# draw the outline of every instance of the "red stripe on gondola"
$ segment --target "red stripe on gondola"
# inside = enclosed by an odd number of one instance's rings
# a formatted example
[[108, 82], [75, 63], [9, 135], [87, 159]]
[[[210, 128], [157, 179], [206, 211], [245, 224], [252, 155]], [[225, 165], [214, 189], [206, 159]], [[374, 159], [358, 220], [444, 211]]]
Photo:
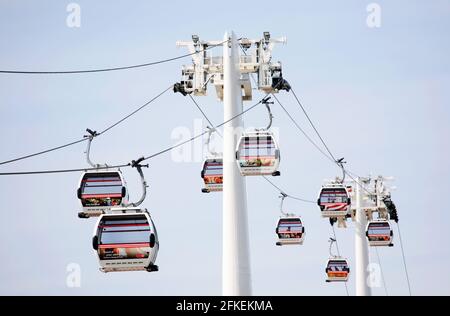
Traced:
[[258, 138], [254, 137], [256, 138], [245, 139], [243, 142], [247, 143], [248, 142], [272, 142], [274, 141], [270, 138], [265, 137], [263, 138]]
[[111, 227], [123, 227], [138, 226], [140, 227], [145, 226], [149, 227], [150, 226], [147, 222], [147, 224], [115, 224], [103, 225], [99, 225], [100, 228]]
[[272, 158], [275, 156], [273, 155], [266, 156], [260, 155], [256, 156], [241, 156], [241, 161], [242, 159], [243, 158]]
[[348, 272], [337, 272], [332, 271], [328, 272], [328, 275], [333, 276], [344, 277], [348, 275]]
[[272, 142], [246, 142], [242, 144], [244, 144], [244, 146], [274, 146], [274, 143]]
[[120, 193], [118, 194], [82, 194], [81, 197], [84, 198], [120, 198], [123, 196]]
[[119, 178], [115, 178], [117, 179], [107, 179], [95, 180], [91, 179], [83, 180], [82, 182], [110, 182], [121, 182], [121, 179]]
[[343, 190], [329, 191], [328, 190], [323, 192], [322, 191], [322, 195], [324, 195], [337, 194], [347, 195], [347, 191]]
[[127, 244], [105, 244], [99, 245], [99, 249], [118, 248], [135, 248], [146, 247], [150, 247], [150, 244], [148, 243], [131, 243]]
[[342, 210], [347, 208], [347, 203], [321, 203], [322, 206], [325, 206], [325, 210]]

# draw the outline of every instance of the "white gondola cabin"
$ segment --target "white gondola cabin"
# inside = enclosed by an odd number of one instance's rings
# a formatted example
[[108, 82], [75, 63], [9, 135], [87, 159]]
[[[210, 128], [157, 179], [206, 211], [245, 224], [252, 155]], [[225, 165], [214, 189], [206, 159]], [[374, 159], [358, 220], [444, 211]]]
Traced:
[[351, 199], [346, 187], [340, 184], [332, 184], [323, 186], [319, 194], [318, 203], [321, 210], [321, 215], [324, 217], [344, 217], [348, 214], [351, 203]]
[[236, 158], [241, 175], [246, 176], [271, 175], [276, 176], [280, 175], [278, 169], [280, 161], [280, 151], [273, 134], [268, 131], [252, 131], [254, 132], [244, 133], [240, 138], [236, 152]]
[[93, 241], [93, 247], [99, 260], [100, 268], [102, 272], [143, 271], [151, 272], [159, 270], [155, 263], [159, 248], [159, 244], [157, 232], [154, 224], [147, 210], [123, 208], [125, 209], [114, 209], [111, 214], [104, 214], [99, 217], [94, 234]]
[[326, 282], [347, 282], [349, 277], [350, 271], [350, 269], [347, 260], [343, 258], [337, 257], [333, 257], [328, 260], [326, 269], [325, 270], [327, 277]]
[[389, 247], [393, 246], [393, 231], [389, 221], [385, 220], [374, 220], [376, 221], [371, 221], [367, 224], [366, 233], [367, 238], [370, 246], [389, 246]]
[[285, 216], [281, 216], [277, 223], [276, 233], [278, 237], [276, 244], [277, 246], [288, 245], [302, 245], [305, 237], [305, 229], [301, 220], [300, 217], [292, 215]]
[[127, 190], [125, 181], [120, 170], [116, 170], [112, 171], [108, 170], [101, 170], [97, 171], [89, 171], [84, 173], [81, 178], [77, 193], [78, 197], [81, 201], [83, 211], [79, 213], [79, 217], [83, 217], [98, 216], [104, 212], [109, 210], [113, 207], [120, 207], [122, 204], [127, 202]]
[[221, 192], [223, 188], [223, 158], [207, 158], [203, 165], [203, 169], [201, 173], [201, 176], [204, 182], [204, 187], [202, 190], [203, 193], [216, 192]]

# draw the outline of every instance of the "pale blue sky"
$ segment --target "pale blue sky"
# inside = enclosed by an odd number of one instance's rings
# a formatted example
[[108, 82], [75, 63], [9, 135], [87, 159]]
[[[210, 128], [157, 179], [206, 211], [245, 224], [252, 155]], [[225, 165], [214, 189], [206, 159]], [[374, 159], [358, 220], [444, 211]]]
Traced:
[[[258, 37], [267, 29], [275, 36], [287, 36], [289, 45], [276, 47], [273, 58], [283, 62], [285, 76], [295, 89], [336, 156], [345, 157], [350, 168], [359, 174], [390, 175], [396, 178], [393, 198], [398, 208], [413, 294], [450, 294], [450, 255], [448, 225], [450, 218], [447, 205], [438, 205], [450, 192], [449, 144], [450, 56], [450, 3], [444, 0], [426, 1], [377, 1], [382, 7], [382, 28], [372, 29], [366, 26], [366, 6], [372, 1], [292, 1], [288, 3], [269, 1], [228, 1], [225, 6], [213, 1], [116, 1], [77, 1], [81, 6], [81, 29], [66, 27], [66, 6], [70, 1], [22, 1], [0, 0], [0, 69], [59, 70], [116, 66], [148, 62], [187, 53], [175, 47], [176, 40], [188, 40], [194, 33], [205, 39], [222, 39], [225, 31], [232, 29], [241, 37]], [[102, 274], [98, 271], [97, 260], [91, 248], [94, 220], [83, 221], [75, 217], [79, 206], [75, 191], [80, 174], [10, 177], [0, 178], [3, 206], [3, 228], [0, 232], [1, 259], [0, 294], [28, 294], [221, 295], [221, 194], [201, 194], [200, 162], [174, 163], [169, 154], [152, 160], [146, 173], [150, 187], [145, 205], [152, 213], [160, 235], [161, 249], [158, 259], [159, 273]], [[187, 59], [162, 65], [123, 72], [59, 76], [32, 76], [0, 74], [1, 161], [80, 138], [87, 127], [99, 130], [128, 113], [180, 78], [181, 65], [191, 62]], [[317, 206], [286, 200], [286, 207], [303, 216], [307, 235], [303, 247], [275, 248], [274, 226], [278, 216], [278, 193], [261, 179], [252, 178], [247, 180], [253, 289], [255, 295], [345, 295], [343, 284], [325, 284], [324, 270], [328, 254], [329, 223], [321, 218]], [[156, 152], [172, 144], [171, 132], [179, 126], [194, 129], [194, 120], [202, 118], [188, 99], [168, 93], [150, 108], [95, 141], [92, 157], [100, 162], [121, 163]], [[314, 200], [323, 179], [340, 174], [296, 129], [278, 106], [273, 106], [274, 126], [280, 130], [282, 177], [273, 180], [291, 194]], [[5, 171], [85, 167], [84, 145], [79, 145], [55, 153], [0, 167], [0, 172]], [[408, 294], [397, 235], [394, 248], [379, 249], [390, 294]], [[351, 223], [348, 230], [337, 230], [342, 254], [348, 257], [354, 272], [354, 229]], [[215, 123], [222, 122], [222, 107], [211, 88], [210, 97], [197, 99]], [[81, 265], [81, 289], [66, 288], [66, 265], [73, 262]], [[283, 94], [280, 99], [308, 132], [313, 135], [291, 95]], [[246, 126], [265, 125], [266, 112], [261, 108], [246, 114]], [[124, 170], [133, 197], [138, 198], [140, 188], [136, 171]], [[354, 274], [348, 284], [351, 295], [354, 289]], [[377, 288], [373, 294], [384, 295], [383, 288]], [[375, 252], [371, 249], [371, 260], [376, 262]]]

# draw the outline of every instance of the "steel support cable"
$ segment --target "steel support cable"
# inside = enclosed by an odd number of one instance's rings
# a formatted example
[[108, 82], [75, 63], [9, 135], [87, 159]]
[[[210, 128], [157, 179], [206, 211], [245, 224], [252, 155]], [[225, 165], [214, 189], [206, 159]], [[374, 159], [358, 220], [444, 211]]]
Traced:
[[343, 173], [348, 175], [363, 189], [368, 192], [352, 175], [352, 172], [347, 171], [347, 170], [335, 157], [325, 142], [323, 138], [318, 131], [299, 99], [295, 93], [295, 91], [291, 88], [292, 93], [300, 107], [307, 118], [310, 124], [329, 154], [327, 154], [308, 136], [295, 120], [289, 113], [276, 97], [275, 98], [280, 105], [293, 122], [297, 127], [303, 134], [325, 157], [336, 165], [343, 170]]
[[[263, 176], [264, 179], [275, 188], [282, 194], [292, 199], [308, 203], [311, 203], [316, 204], [316, 202], [314, 201], [308, 200], [294, 196], [288, 194], [283, 190], [277, 186], [265, 176]], [[189, 95], [189, 96], [192, 101], [196, 106], [203, 116], [208, 122], [211, 126], [215, 126], [200, 106], [190, 94]], [[219, 132], [219, 136], [222, 137], [222, 136]], [[263, 100], [269, 95], [267, 94], [265, 98]], [[252, 75], [253, 80], [255, 80], [253, 77]], [[273, 94], [272, 95], [275, 97]]]
[[317, 204], [314, 201], [301, 198], [287, 194], [286, 192], [276, 185], [270, 180], [265, 176], [262, 176], [264, 179], [276, 189], [278, 190], [280, 194], [284, 195], [289, 198], [307, 203]]
[[[411, 296], [411, 288], [409, 276], [406, 262], [404, 250], [399, 223], [397, 221], [397, 228], [398, 230], [401, 249], [402, 257], [405, 273], [407, 283], [408, 287], [409, 296]], [[347, 175], [349, 175], [351, 179], [365, 191], [369, 194], [371, 194], [371, 192], [369, 191], [359, 182], [350, 174], [346, 171]], [[385, 289], [386, 295], [388, 295], [388, 292], [385, 280], [383, 271], [381, 271], [383, 282]], [[378, 260], [380, 263], [380, 267], [381, 269], [381, 264], [380, 259], [378, 253], [378, 249], [377, 252]]]
[[[344, 171], [342, 173], [346, 174], [365, 191], [370, 194], [370, 192], [360, 183], [356, 180], [354, 176], [352, 176], [353, 173], [348, 171], [335, 157], [325, 142], [323, 138], [318, 131], [311, 119], [306, 110], [295, 93], [294, 89], [291, 88], [292, 93], [298, 104], [307, 118], [310, 124], [326, 149], [329, 155], [328, 155], [316, 145], [298, 125], [292, 117], [291, 119], [294, 123], [318, 150], [331, 161]], [[287, 114], [291, 117], [291, 116], [284, 107], [280, 104]], [[279, 102], [276, 97], [274, 98]]]
[[92, 171], [99, 170], [114, 169], [123, 168], [131, 166], [130, 162], [129, 164], [116, 165], [112, 166], [101, 166], [97, 168], [86, 168], [70, 169], [50, 170], [34, 171], [12, 172], [4, 173], [0, 173], [0, 176], [5, 176], [26, 175], [32, 175], [49, 174], [70, 173], [77, 172]]
[[376, 257], [377, 255], [378, 262], [380, 266], [380, 271], [382, 279], [383, 285], [385, 292], [386, 296], [389, 296], [387, 286], [385, 279], [384, 272], [383, 270], [381, 261], [378, 249], [377, 247], [374, 247], [376, 252]]
[[[215, 124], [213, 123], [212, 122], [206, 114], [198, 103], [192, 96], [191, 94], [188, 94], [189, 97], [194, 104], [202, 115], [210, 125], [211, 126], [209, 127], [214, 129]], [[220, 132], [216, 130], [217, 134], [222, 138], [223, 137]]]
[[[325, 152], [323, 152], [320, 148], [307, 134], [300, 126], [295, 120], [292, 116], [283, 105], [274, 93], [270, 93], [281, 107], [294, 124], [310, 142], [317, 149], [328, 159], [332, 161], [332, 158], [328, 156]], [[316, 204], [316, 202], [304, 199], [289, 195], [283, 190], [279, 187], [277, 186], [265, 176], [263, 176], [264, 179], [275, 188], [282, 194], [292, 199], [308, 203], [312, 203]], [[250, 76], [255, 85], [258, 86], [258, 82], [256, 80], [251, 72]], [[242, 51], [244, 55], [248, 56], [245, 50], [240, 46]], [[269, 108], [269, 115], [272, 119], [272, 115]]]
[[297, 102], [303, 111], [308, 120], [319, 138], [329, 154], [325, 153], [301, 128], [294, 119], [276, 97], [275, 98], [280, 105], [297, 127], [310, 142], [329, 160], [343, 170], [344, 175], [346, 174], [358, 185], [364, 190], [369, 193], [371, 193], [367, 189], [352, 176], [352, 172], [347, 171], [347, 170], [339, 160], [336, 160], [334, 156], [315, 126], [295, 93], [293, 89], [291, 90]]
[[[107, 166], [99, 168], [84, 168], [74, 169], [54, 170], [36, 171], [14, 172], [4, 173], [0, 173], [0, 176], [27, 175], [45, 174], [58, 173], [64, 173], [85, 171], [102, 169], [115, 168], [119, 168], [128, 167], [132, 164], [122, 164], [124, 165], [111, 166]], [[200, 134], [194, 136], [187, 140], [175, 145], [169, 147], [156, 153], [146, 157], [143, 157], [140, 162], [151, 159], [170, 151], [190, 142], [208, 133], [208, 131], [205, 131]], [[263, 100], [262, 100], [224, 122], [216, 126], [215, 128], [218, 128], [239, 117], [243, 115], [257, 106], [261, 104]]]
[[195, 55], [209, 50], [216, 47], [220, 46], [229, 41], [229, 39], [218, 44], [208, 46], [205, 49], [199, 50], [195, 52], [182, 55], [157, 61], [140, 64], [127, 66], [123, 66], [107, 68], [103, 68], [82, 70], [56, 71], [34, 71], [12, 70], [0, 70], [0, 73], [7, 74], [16, 74], [39, 75], [66, 74], [75, 74], [94, 73], [115, 71], [126, 70], [152, 66], [169, 62], [181, 59]]
[[[185, 144], [194, 141], [194, 140], [203, 136], [209, 132], [205, 131], [201, 133], [194, 136], [187, 140], [156, 153], [144, 158], [144, 160], [143, 161], [151, 159], [169, 151], [170, 151], [184, 145]], [[256, 103], [250, 107], [222, 123], [214, 127], [216, 129], [221, 127], [239, 117], [261, 104], [264, 99], [264, 98], [257, 103]]]
[[[316, 149], [317, 149], [328, 159], [333, 162], [336, 162], [322, 150], [300, 126], [295, 120], [292, 116], [283, 105], [274, 93], [270, 93], [281, 107], [294, 124], [300, 131]], [[289, 197], [296, 200], [303, 201], [301, 202], [313, 203], [315, 204], [316, 202], [288, 195], [282, 190], [278, 187], [265, 176], [262, 177], [267, 181], [278, 190], [279, 190], [280, 193], [285, 194]], [[254, 74], [250, 74], [250, 76], [255, 85], [258, 86], [258, 84], [256, 80], [253, 75]], [[241, 49], [243, 53], [247, 56], [247, 54], [245, 50], [244, 50], [241, 45]], [[269, 108], [269, 114], [271, 118], [272, 116]]]
[[408, 271], [406, 261], [405, 256], [402, 239], [400, 227], [399, 223], [397, 221], [397, 227], [399, 235], [399, 238], [401, 249], [403, 261], [405, 273], [408, 286], [409, 296], [412, 296], [411, 288]]
[[[336, 248], [338, 253], [339, 258], [341, 256], [338, 242], [336, 235], [335, 229], [333, 224], [332, 226], [334, 238], [336, 244]], [[344, 282], [346, 293], [348, 297], [349, 295], [348, 287], [346, 282]]]
[[72, 142], [62, 145], [45, 150], [36, 153], [30, 154], [16, 158], [0, 162], [0, 165], [3, 165], [11, 163], [30, 158], [48, 153], [71, 146], [75, 145], [77, 144], [88, 140], [88, 138], [82, 138], [82, 139]]
[[[316, 204], [316, 202], [309, 200], [304, 199], [290, 195], [285, 193], [285, 191], [281, 189], [277, 186], [265, 176], [263, 176], [264, 179], [275, 188], [282, 194], [286, 195], [285, 196], [295, 200], [301, 201], [303, 202]], [[189, 95], [189, 96], [192, 101], [196, 106], [203, 116], [208, 122], [211, 126], [215, 126], [200, 106], [190, 94]], [[218, 133], [221, 138], [223, 136], [219, 133]]]
[[[290, 119], [294, 124], [300, 131], [316, 149], [317, 149], [328, 159], [334, 162], [336, 161], [332, 159], [333, 155], [331, 155], [332, 157], [328, 156], [311, 138], [300, 126], [295, 120], [292, 116], [283, 105], [278, 98], [274, 93], [270, 93], [281, 107], [282, 107], [283, 111], [287, 114]], [[250, 74], [250, 76], [255, 84], [257, 86], [259, 85], [258, 84], [256, 80], [253, 75], [254, 74]], [[244, 50], [241, 45], [241, 49], [246, 56], [248, 56], [245, 50]]]
[[335, 162], [332, 157], [331, 157], [322, 150], [311, 138], [300, 126], [297, 122], [289, 112], [286, 108], [274, 94], [274, 98], [281, 107], [286, 114], [293, 123], [297, 128], [307, 139], [317, 150], [329, 160], [335, 163]]
[[275, 95], [273, 95], [275, 99], [284, 111], [294, 124], [310, 142], [321, 153], [330, 161], [341, 169], [342, 169], [344, 173], [348, 175], [365, 191], [371, 193], [354, 178], [339, 162], [335, 160], [331, 157], [320, 148], [307, 134], [300, 126], [292, 116], [278, 99]]
[[[315, 126], [312, 122], [309, 116], [291, 86], [291, 90], [294, 96], [310, 123], [313, 128], [323, 144], [328, 151], [329, 155], [324, 152], [311, 138], [300, 126], [293, 117], [287, 110], [280, 101], [275, 94], [271, 93], [271, 94], [287, 115], [290, 119], [303, 135], [307, 138], [310, 143], [324, 155], [327, 159], [336, 164], [342, 169], [344, 174], [353, 174], [348, 171], [336, 160], [321, 136]], [[252, 73], [250, 75], [253, 81], [257, 86], [258, 84]], [[241, 49], [246, 56], [248, 55], [241, 45]], [[357, 182], [356, 180], [353, 181]]]
[[[85, 137], [81, 139], [62, 145], [31, 154], [30, 154], [1, 162], [0, 161], [0, 165], [3, 165], [23, 160], [41, 155], [62, 149], [68, 147], [81, 143], [88, 140], [90, 138]], [[97, 133], [96, 137], [104, 134], [132, 116], [146, 107], [164, 94], [174, 86], [172, 85], [166, 89], [131, 113], [105, 129], [101, 133]]]
[[372, 194], [368, 189], [367, 190], [363, 184], [362, 184], [354, 177], [347, 172], [345, 168], [344, 167], [344, 171], [356, 184], [367, 193], [370, 195], [372, 195]]
[[[275, 188], [282, 194], [292, 199], [308, 203], [311, 203], [316, 204], [316, 202], [309, 200], [304, 199], [290, 195], [286, 194], [284, 190], [282, 190], [271, 181], [265, 176], [263, 176], [264, 179]], [[199, 105], [191, 95], [189, 93], [189, 96], [193, 102], [199, 110], [203, 116], [208, 122], [211, 126], [215, 126], [214, 125]], [[298, 126], [300, 129], [311, 142], [320, 150], [316, 144], [310, 139], [308, 135], [306, 135], [304, 131]], [[257, 87], [258, 84], [252, 73], [250, 76]], [[280, 102], [277, 98], [273, 93], [270, 93], [277, 101], [280, 105], [284, 108]], [[269, 115], [272, 121], [273, 116], [271, 112], [269, 107]], [[242, 49], [242, 45], [241, 47], [241, 48], [243, 52], [247, 57], [246, 51]], [[270, 94], [266, 94], [265, 99]], [[219, 133], [218, 133], [221, 138], [223, 136]], [[327, 156], [324, 152], [323, 153], [328, 157], [326, 158], [332, 159]]]
[[[331, 162], [339, 167], [346, 174], [361, 187], [365, 191], [370, 193], [367, 189], [352, 176], [352, 172], [347, 171], [347, 169], [342, 166], [338, 161], [334, 160], [334, 155], [332, 155], [330, 151], [329, 154], [328, 154], [323, 151], [300, 126], [289, 112], [283, 105], [275, 95], [273, 95], [278, 104], [280, 105], [283, 110], [290, 119], [299, 130], [308, 140], [319, 152]], [[322, 140], [323, 142], [323, 138], [321, 138]], [[325, 147], [328, 148], [328, 146]]]
[[[343, 175], [347, 174], [358, 186], [371, 195], [371, 192], [365, 188], [365, 186], [355, 179], [356, 177], [361, 178], [353, 172], [347, 170], [335, 157], [327, 145], [315, 126], [310, 117], [301, 103], [294, 90], [291, 89], [292, 93], [303, 112], [322, 143], [328, 152], [329, 156], [320, 149], [309, 137], [300, 127], [295, 120], [284, 107], [280, 102], [276, 96], [274, 96], [277, 101], [286, 113], [307, 139], [326, 157], [331, 161], [337, 165], [343, 170]], [[402, 253], [404, 266], [410, 295], [411, 293], [409, 278], [407, 270], [406, 262], [404, 254], [403, 246], [401, 243], [402, 249]], [[388, 295], [388, 292], [385, 280], [383, 271], [381, 270], [382, 277], [386, 295]], [[378, 261], [380, 262], [380, 269], [381, 267], [381, 262], [379, 257], [378, 250], [376, 250], [377, 252]], [[335, 231], [333, 225], [333, 230], [334, 236], [336, 236]], [[336, 240], [336, 245], [339, 252], [338, 244]], [[347, 296], [348, 292], [347, 284], [346, 285]], [[400, 236], [400, 229], [399, 234]]]
[[107, 132], [123, 122], [137, 113], [152, 103], [163, 95], [174, 87], [171, 84], [170, 86], [154, 97], [138, 108], [126, 116], [115, 123], [111, 125], [99, 133], [98, 136], [103, 134]]
[[331, 157], [336, 163], [337, 161], [337, 160], [327, 145], [315, 126], [309, 116], [299, 99], [296, 94], [293, 88], [291, 88], [291, 91], [294, 97], [305, 115], [309, 122], [312, 127], [316, 133], [322, 143]]
[[[321, 153], [334, 163], [338, 165], [343, 171], [344, 175], [346, 174], [361, 188], [368, 193], [371, 194], [371, 192], [366, 189], [365, 186], [355, 179], [355, 176], [360, 177], [353, 173], [349, 171], [340, 164], [331, 151], [318, 131], [304, 107], [293, 89], [291, 89], [293, 95], [312, 127], [330, 156], [329, 156], [322, 151], [307, 135], [300, 127], [289, 113], [279, 101], [277, 97], [274, 96], [277, 101], [296, 126]], [[411, 294], [411, 290], [409, 278], [404, 252], [403, 245], [401, 239], [400, 229], [398, 225], [402, 254], [403, 260], [408, 286], [410, 296]], [[388, 293], [384, 277], [383, 271], [381, 271], [384, 285], [387, 296]], [[380, 263], [381, 268], [381, 260], [380, 262], [378, 251], [377, 252], [378, 260]], [[333, 225], [333, 230], [334, 236], [336, 236], [335, 231]], [[339, 253], [338, 243], [336, 241], [336, 245]], [[347, 294], [348, 296], [348, 289], [345, 283], [346, 287]]]

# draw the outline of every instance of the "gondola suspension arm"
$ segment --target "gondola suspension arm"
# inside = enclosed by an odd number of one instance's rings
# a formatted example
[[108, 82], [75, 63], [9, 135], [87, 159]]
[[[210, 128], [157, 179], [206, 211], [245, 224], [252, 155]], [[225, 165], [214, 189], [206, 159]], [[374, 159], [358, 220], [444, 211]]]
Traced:
[[264, 129], [263, 130], [267, 131], [271, 128], [273, 121], [274, 116], [273, 115], [271, 111], [270, 104], [274, 104], [274, 101], [270, 102], [271, 97], [270, 96], [265, 98], [262, 101], [263, 104], [265, 105], [268, 112], [269, 118], [269, 122], [268, 126]]
[[88, 138], [87, 146], [85, 154], [86, 154], [86, 158], [87, 162], [92, 168], [96, 168], [107, 167], [107, 164], [102, 165], [100, 164], [96, 164], [91, 161], [90, 156], [91, 142], [92, 144], [93, 139], [99, 135], [96, 131], [92, 131], [91, 129], [87, 128], [86, 131], [90, 134], [88, 135], [84, 135], [85, 138]]
[[342, 171], [342, 180], [339, 182], [342, 184], [344, 183], [346, 175], [346, 171], [344, 167], [344, 163], [345, 165], [346, 161], [344, 161], [344, 158], [339, 158], [341, 159], [336, 160], [336, 162], [341, 169]]
[[208, 132], [208, 137], [206, 142], [206, 146], [209, 154], [214, 157], [220, 156], [219, 155], [219, 154], [211, 149], [211, 144], [212, 134], [216, 132], [217, 132], [216, 128], [207, 126]]
[[281, 199], [280, 206], [280, 210], [281, 214], [283, 214], [285, 216], [289, 215], [289, 214], [283, 211], [283, 206], [285, 198], [289, 197], [288, 196], [286, 193], [282, 192], [281, 191], [281, 195], [279, 196]]
[[137, 202], [131, 203], [124, 205], [126, 207], [138, 207], [142, 204], [146, 197], [147, 192], [147, 188], [148, 186], [143, 173], [142, 168], [143, 167], [149, 168], [147, 167], [149, 167], [148, 163], [147, 165], [141, 165], [140, 163], [146, 159], [142, 156], [141, 158], [135, 161], [134, 159], [131, 163], [132, 168], [136, 168], [140, 176], [142, 184], [142, 195], [140, 199]]
[[332, 247], [333, 245], [336, 241], [336, 239], [330, 237], [329, 240], [330, 245], [329, 247], [329, 251], [330, 257], [334, 258], [338, 257], [336, 256], [332, 253]]

